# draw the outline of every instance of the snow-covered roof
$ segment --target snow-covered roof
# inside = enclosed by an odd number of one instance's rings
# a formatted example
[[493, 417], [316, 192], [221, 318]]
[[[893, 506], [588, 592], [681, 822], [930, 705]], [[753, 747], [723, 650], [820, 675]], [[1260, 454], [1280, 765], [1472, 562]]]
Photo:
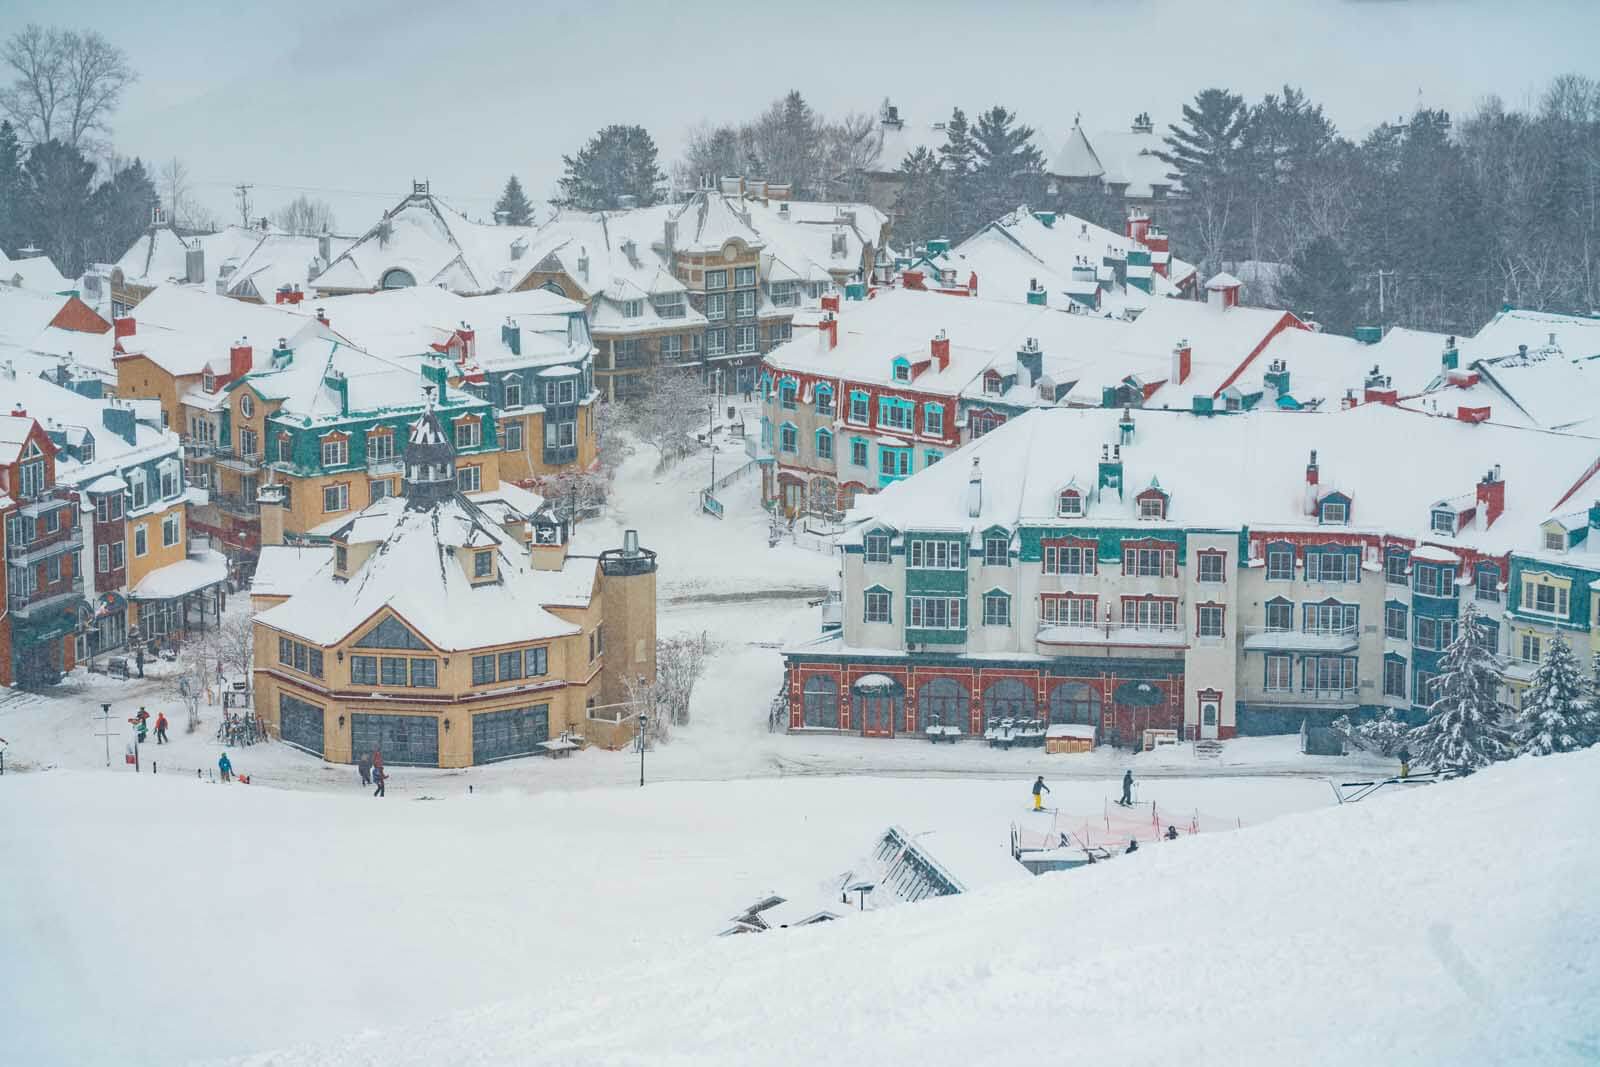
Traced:
[[[25, 433], [25, 426], [35, 420], [49, 433], [58, 433], [76, 444], [82, 431], [92, 434], [94, 441], [93, 459], [85, 463], [62, 451], [56, 460], [56, 479], [59, 484], [86, 486], [106, 476], [113, 476], [132, 466], [156, 458], [177, 456], [181, 445], [177, 434], [151, 424], [160, 416], [149, 417], [160, 408], [156, 403], [110, 399], [91, 399], [32, 374], [10, 371], [0, 366], [0, 397], [27, 411], [27, 418], [11, 420], [14, 433]], [[105, 411], [119, 408], [134, 425], [132, 443], [106, 426]]]
[[164, 600], [186, 595], [225, 581], [228, 575], [228, 561], [222, 553], [208, 548], [202, 553], [162, 566], [144, 576], [128, 593], [131, 600]]
[[253, 366], [266, 366], [271, 350], [281, 337], [292, 349], [305, 341], [330, 335], [313, 319], [280, 306], [258, 305], [207, 292], [195, 286], [159, 285], [134, 308], [135, 333], [120, 339], [122, 353], [143, 355], [174, 376], [200, 375], [208, 366], [221, 371], [228, 369], [230, 348], [242, 340], [252, 348]]
[[320, 573], [331, 567], [335, 550], [329, 545], [303, 546], [276, 545], [261, 547], [250, 590], [252, 596], [275, 597], [288, 597], [298, 592]]
[[1135, 198], [1149, 198], [1154, 196], [1155, 186], [1165, 186], [1171, 191], [1179, 189], [1180, 183], [1169, 175], [1172, 168], [1158, 157], [1157, 153], [1166, 150], [1159, 127], [1151, 123], [1150, 128], [1129, 129], [1098, 132], [1086, 138], [1093, 151], [1094, 157], [1103, 167], [1102, 179], [1107, 183], [1127, 183], [1126, 195]]
[[1570, 359], [1585, 359], [1600, 357], [1600, 317], [1575, 315], [1510, 308], [1506, 308], [1495, 314], [1471, 339], [1463, 339], [1461, 346], [1463, 361], [1471, 361], [1516, 355], [1521, 345], [1531, 349], [1556, 347]]
[[[448, 652], [548, 639], [579, 633], [581, 629], [544, 609], [548, 606], [582, 606], [588, 603], [595, 583], [596, 560], [569, 557], [561, 570], [538, 570], [530, 564], [527, 549], [477, 504], [457, 494], [429, 508], [410, 507], [404, 497], [391, 497], [375, 502], [341, 525], [334, 540], [374, 547], [349, 579], [335, 578], [329, 569], [318, 571], [286, 601], [258, 615], [260, 623], [326, 646], [337, 643], [372, 621], [387, 608], [436, 647]], [[473, 583], [453, 554], [460, 548], [494, 549], [499, 581]]]
[[[317, 236], [280, 233], [264, 233], [256, 245], [239, 262], [224, 264], [232, 269], [221, 283], [226, 285], [226, 295], [238, 298], [254, 298], [268, 304], [275, 303], [277, 290], [285, 286], [307, 288], [310, 279], [327, 265], [321, 258], [321, 239]], [[330, 235], [328, 240], [330, 260], [339, 256], [354, 243], [355, 238]]]
[[1105, 174], [1105, 168], [1079, 124], [1076, 120], [1061, 148], [1049, 164], [1047, 172], [1057, 176], [1075, 178], [1099, 178]]
[[[1305, 512], [1305, 466], [1313, 449], [1325, 483], [1335, 483], [1353, 499], [1348, 530], [1389, 533], [1439, 545], [1499, 553], [1534, 542], [1538, 526], [1564, 498], [1592, 481], [1600, 440], [1431, 417], [1383, 405], [1364, 405], [1347, 412], [1295, 413], [1266, 412], [1211, 418], [1180, 412], [1134, 411], [1134, 441], [1121, 449], [1125, 486], [1142, 486], [1156, 478], [1172, 496], [1166, 522], [1142, 521], [1132, 492], [1098, 491], [1083, 520], [1058, 519], [1055, 495], [1075, 476], [1082, 485], [1097, 485], [1102, 447], [1119, 440], [1120, 410], [1038, 409], [1006, 423], [909, 479], [858, 500], [850, 518], [897, 529], [982, 529], [1030, 522], [1048, 525], [1297, 529], [1330, 529]], [[1505, 486], [1505, 511], [1485, 530], [1482, 514], [1453, 538], [1430, 530], [1430, 504], [1442, 496], [1472, 491], [1486, 471], [1499, 464]], [[970, 517], [968, 482], [976, 458], [983, 481], [981, 513]], [[1403, 455], [1415, 477], [1394, 478], [1393, 461]]]
[[11, 259], [0, 249], [0, 284], [48, 294], [59, 294], [75, 289], [74, 283], [63, 275], [48, 256], [40, 255]]
[[[288, 364], [280, 368], [255, 371], [228, 388], [250, 388], [265, 399], [283, 401], [276, 415], [311, 422], [332, 422], [348, 415], [386, 411], [410, 411], [420, 409], [425, 403], [424, 387], [429, 384], [422, 376], [420, 362], [403, 363], [386, 359], [337, 341], [316, 338], [299, 347]], [[451, 390], [455, 404], [487, 408], [489, 404], [458, 390]], [[342, 397], [329, 379], [343, 378], [346, 395]]]
[[[168, 226], [144, 232], [114, 265], [123, 272], [124, 283], [146, 286], [171, 285], [190, 285], [212, 291], [220, 269], [226, 264], [236, 266], [246, 260], [263, 240], [274, 231], [231, 225], [211, 234], [181, 236]], [[188, 253], [193, 250], [201, 250], [201, 276], [197, 282], [191, 282], [188, 276]]]

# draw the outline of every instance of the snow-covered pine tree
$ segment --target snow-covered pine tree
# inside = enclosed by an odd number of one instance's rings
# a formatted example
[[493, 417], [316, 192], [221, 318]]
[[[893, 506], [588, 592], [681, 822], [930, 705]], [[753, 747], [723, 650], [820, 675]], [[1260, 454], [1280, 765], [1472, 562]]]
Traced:
[[1579, 740], [1581, 721], [1587, 710], [1584, 704], [1583, 680], [1576, 658], [1564, 638], [1557, 636], [1547, 643], [1543, 656], [1523, 697], [1521, 709], [1516, 722], [1515, 739], [1519, 751], [1542, 755], [1572, 751], [1582, 746]]
[[1580, 748], [1600, 744], [1600, 653], [1593, 657], [1591, 678], [1573, 731]]
[[1416, 762], [1440, 770], [1466, 774], [1510, 755], [1507, 735], [1500, 723], [1503, 709], [1498, 697], [1499, 680], [1482, 632], [1482, 620], [1474, 605], [1469, 602], [1456, 636], [1443, 657], [1442, 672], [1437, 681], [1437, 698], [1430, 707], [1430, 719], [1413, 731], [1412, 743], [1416, 750]]

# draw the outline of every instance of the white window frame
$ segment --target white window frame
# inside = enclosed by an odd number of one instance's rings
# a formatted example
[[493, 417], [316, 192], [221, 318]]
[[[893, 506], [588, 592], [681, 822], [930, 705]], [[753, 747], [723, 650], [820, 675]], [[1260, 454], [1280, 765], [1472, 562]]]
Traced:
[[320, 453], [322, 466], [326, 468], [341, 467], [348, 465], [349, 459], [349, 444], [348, 439], [342, 436], [337, 436], [323, 439], [320, 444]]
[[475, 448], [481, 444], [482, 427], [480, 421], [474, 416], [454, 423], [453, 441], [456, 449]]
[[[332, 514], [349, 510], [349, 484], [342, 482], [323, 487], [322, 501], [324, 514]], [[330, 507], [330, 493], [333, 494], [332, 501], [335, 506]]]

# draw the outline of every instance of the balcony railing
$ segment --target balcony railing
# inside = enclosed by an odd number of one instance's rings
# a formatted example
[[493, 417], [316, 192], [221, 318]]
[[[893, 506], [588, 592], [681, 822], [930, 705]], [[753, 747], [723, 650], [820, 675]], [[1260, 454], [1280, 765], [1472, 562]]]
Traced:
[[82, 528], [76, 525], [67, 529], [63, 536], [49, 535], [52, 539], [20, 543], [11, 543], [6, 546], [6, 558], [9, 562], [17, 564], [26, 564], [69, 552], [74, 552], [82, 549], [83, 537]]
[[47, 592], [36, 591], [31, 593], [12, 592], [7, 596], [8, 607], [12, 614], [25, 620], [52, 608], [58, 608], [75, 599], [82, 599], [83, 593], [82, 575], [75, 575], [69, 580], [55, 585]]
[[1245, 651], [1275, 650], [1294, 651], [1335, 651], [1355, 648], [1359, 643], [1359, 627], [1312, 626], [1301, 630], [1265, 628], [1246, 628], [1243, 632]]
[[243, 517], [254, 517], [259, 515], [260, 505], [253, 497], [246, 497], [238, 494], [212, 493], [211, 498], [212, 502], [226, 513]]
[[401, 456], [392, 455], [384, 457], [368, 457], [366, 464], [369, 474], [376, 475], [383, 475], [399, 473], [403, 470], [403, 460]]

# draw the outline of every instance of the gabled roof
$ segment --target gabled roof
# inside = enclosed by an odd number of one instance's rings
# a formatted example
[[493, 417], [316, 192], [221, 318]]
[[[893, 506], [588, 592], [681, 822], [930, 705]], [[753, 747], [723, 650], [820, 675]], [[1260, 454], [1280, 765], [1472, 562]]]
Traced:
[[1105, 174], [1105, 168], [1076, 119], [1061, 148], [1048, 167], [1048, 173], [1066, 178], [1099, 178]]
[[255, 366], [265, 366], [270, 351], [281, 337], [293, 348], [309, 339], [331, 335], [314, 319], [284, 307], [257, 305], [214, 294], [193, 286], [159, 285], [134, 308], [135, 334], [119, 339], [125, 355], [143, 355], [174, 376], [201, 375], [208, 365], [218, 368], [227, 367], [230, 347], [243, 339], [252, 347]]

